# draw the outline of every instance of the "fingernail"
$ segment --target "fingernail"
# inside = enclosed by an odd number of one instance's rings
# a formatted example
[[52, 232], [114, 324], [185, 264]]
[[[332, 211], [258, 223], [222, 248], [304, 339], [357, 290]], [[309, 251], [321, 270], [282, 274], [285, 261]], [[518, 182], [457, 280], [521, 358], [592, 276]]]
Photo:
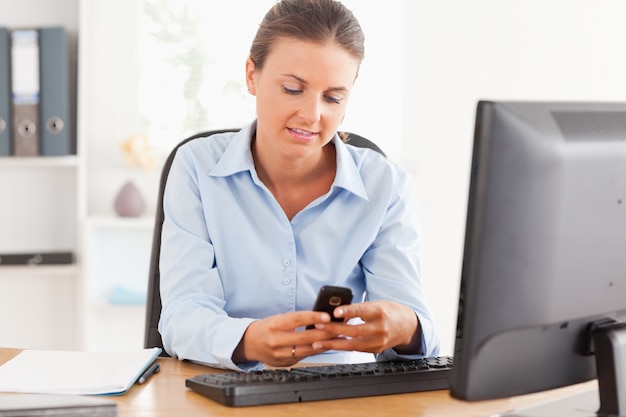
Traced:
[[343, 309], [339, 308], [338, 307], [335, 311], [335, 316], [342, 316], [344, 313]]
[[319, 350], [323, 348], [322, 344], [321, 344], [317, 342], [316, 342], [312, 344], [312, 348], [315, 350]]
[[315, 325], [315, 328], [318, 329], [322, 330], [326, 327], [324, 326], [326, 325], [319, 323]]

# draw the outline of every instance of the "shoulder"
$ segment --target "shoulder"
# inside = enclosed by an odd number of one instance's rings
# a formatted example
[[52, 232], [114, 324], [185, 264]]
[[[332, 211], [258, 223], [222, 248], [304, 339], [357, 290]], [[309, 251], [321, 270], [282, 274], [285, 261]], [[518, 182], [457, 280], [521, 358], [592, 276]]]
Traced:
[[217, 133], [192, 139], [180, 146], [176, 155], [177, 163], [192, 167], [197, 172], [212, 173], [218, 176], [227, 175], [249, 169], [252, 159], [250, 150], [251, 126], [248, 126], [239, 131], [233, 131]]
[[344, 144], [347, 153], [355, 166], [366, 188], [376, 187], [380, 189], [381, 185], [390, 188], [394, 188], [401, 183], [405, 183], [410, 182], [410, 177], [408, 173], [391, 159], [377, 151], [369, 148], [357, 147], [348, 142]]
[[214, 164], [220, 159], [228, 147], [231, 141], [237, 134], [237, 132], [224, 132], [222, 133], [208, 134], [205, 136], [200, 136], [189, 140], [180, 146], [177, 151], [177, 156], [180, 155], [186, 158], [198, 159], [206, 162], [213, 161]]

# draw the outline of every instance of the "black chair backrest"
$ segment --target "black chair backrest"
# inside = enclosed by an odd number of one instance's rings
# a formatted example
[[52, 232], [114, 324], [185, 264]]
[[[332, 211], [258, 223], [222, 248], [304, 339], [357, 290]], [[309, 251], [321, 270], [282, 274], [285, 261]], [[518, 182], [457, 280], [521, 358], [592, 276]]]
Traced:
[[[153, 233], [152, 247], [149, 271], [144, 342], [144, 348], [158, 347], [163, 348], [162, 339], [158, 329], [158, 324], [160, 317], [162, 307], [160, 293], [160, 275], [159, 264], [161, 245], [161, 232], [164, 219], [163, 202], [163, 196], [167, 180], [172, 162], [179, 147], [192, 140], [203, 137], [207, 137], [215, 134], [227, 132], [235, 132], [241, 129], [224, 129], [199, 133], [187, 138], [178, 144], [169, 154], [163, 166], [160, 179], [155, 222]], [[368, 148], [372, 149], [384, 155], [384, 152], [375, 144], [369, 140], [356, 134], [346, 133], [347, 137], [346, 143], [359, 147]], [[169, 356], [163, 349], [161, 356]]]

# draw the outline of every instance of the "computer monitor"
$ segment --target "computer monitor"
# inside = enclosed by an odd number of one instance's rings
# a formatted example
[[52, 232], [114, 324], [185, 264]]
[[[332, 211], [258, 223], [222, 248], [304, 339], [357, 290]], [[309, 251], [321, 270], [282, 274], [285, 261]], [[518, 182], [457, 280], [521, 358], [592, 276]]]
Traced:
[[[471, 170], [457, 332], [451, 388], [452, 397], [470, 401], [507, 397], [552, 389], [598, 378], [600, 393], [585, 394], [592, 404], [579, 405], [572, 397], [547, 406], [546, 416], [556, 417], [555, 406], [567, 416], [626, 414], [626, 225], [626, 103], [561, 103], [480, 101], [478, 105]], [[517, 415], [542, 415], [539, 410]]]

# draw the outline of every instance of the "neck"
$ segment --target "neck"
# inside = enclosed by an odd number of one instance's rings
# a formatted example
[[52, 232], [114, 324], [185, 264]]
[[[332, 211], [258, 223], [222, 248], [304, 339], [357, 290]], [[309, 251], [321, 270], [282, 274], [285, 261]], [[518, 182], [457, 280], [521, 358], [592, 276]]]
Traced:
[[336, 157], [335, 148], [332, 143], [328, 143], [316, 152], [302, 158], [298, 158], [290, 157], [275, 151], [269, 147], [259, 147], [254, 137], [251, 146], [253, 159], [257, 173], [262, 182], [271, 189], [272, 187], [289, 186], [303, 186], [315, 181], [325, 176], [330, 172], [334, 178], [336, 167]]
[[336, 151], [334, 145], [330, 143], [324, 146], [318, 151], [304, 158], [289, 158], [271, 153], [271, 149], [257, 147], [253, 140], [252, 147], [252, 153], [258, 177], [267, 187], [290, 220], [299, 212], [314, 200], [328, 192], [334, 180], [336, 171]]

